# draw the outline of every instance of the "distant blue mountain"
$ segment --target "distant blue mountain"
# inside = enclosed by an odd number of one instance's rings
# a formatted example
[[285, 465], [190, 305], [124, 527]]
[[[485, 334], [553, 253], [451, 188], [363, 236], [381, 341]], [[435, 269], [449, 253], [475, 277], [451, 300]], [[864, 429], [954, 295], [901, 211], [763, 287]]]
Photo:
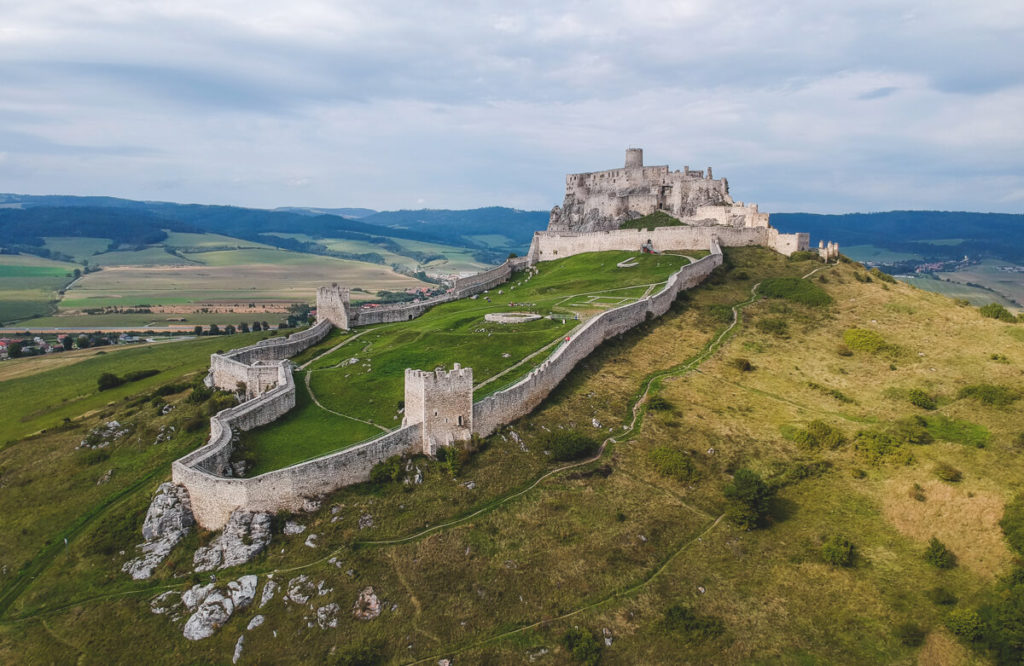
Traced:
[[[810, 232], [813, 246], [821, 239], [837, 241], [842, 246], [870, 245], [895, 251], [917, 254], [928, 260], [940, 261], [955, 260], [967, 255], [973, 258], [990, 257], [1024, 265], [1024, 215], [1016, 214], [926, 211], [892, 211], [890, 212], [829, 215], [802, 213], [772, 213], [771, 218], [772, 225], [786, 233]], [[926, 241], [960, 239], [960, 243], [935, 245]]]

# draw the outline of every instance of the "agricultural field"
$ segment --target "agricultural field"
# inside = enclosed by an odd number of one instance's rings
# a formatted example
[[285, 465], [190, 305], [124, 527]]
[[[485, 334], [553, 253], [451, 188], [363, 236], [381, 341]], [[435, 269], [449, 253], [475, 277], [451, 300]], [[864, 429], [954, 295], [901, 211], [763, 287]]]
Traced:
[[[938, 277], [970, 286], [966, 283], [973, 283], [989, 289], [1008, 299], [1024, 305], [1024, 267], [1014, 265], [1004, 261], [987, 259], [963, 269], [953, 272], [938, 273]], [[1015, 309], [1020, 309], [1019, 305]]]
[[979, 306], [994, 302], [1016, 311], [1019, 307], [1000, 293], [987, 289], [970, 286], [953, 278], [961, 273], [942, 273], [943, 279], [926, 276], [909, 276], [899, 275], [898, 279], [917, 288], [946, 296], [952, 299], [962, 299], [967, 301], [972, 305]]
[[5, 255], [0, 255], [0, 323], [5, 323], [37, 315], [48, 314], [55, 310], [56, 292], [71, 281], [71, 272], [79, 266], [64, 262], [59, 262], [30, 255]]
[[106, 251], [111, 241], [106, 238], [82, 237], [43, 237], [45, 249], [72, 257], [74, 261], [81, 262], [85, 260], [92, 261], [93, 256]]
[[[316, 360], [295, 380], [317, 397], [318, 405], [303, 397], [299, 413], [242, 435], [237, 457], [247, 461], [255, 475], [351, 445], [400, 426], [405, 368], [433, 369], [440, 366], [451, 368], [454, 363], [473, 368], [477, 399], [517, 381], [545, 358], [581, 321], [609, 307], [626, 304], [660, 288], [668, 276], [690, 260], [685, 257], [672, 255], [640, 255], [634, 268], [619, 268], [615, 265], [636, 253], [611, 252], [581, 255], [539, 265], [539, 274], [529, 277], [522, 271], [505, 285], [479, 297], [436, 306], [415, 320], [357, 330], [344, 346]], [[485, 322], [485, 313], [519, 311], [562, 317], [509, 325]], [[323, 428], [324, 418], [332, 424]]]
[[[271, 547], [249, 564], [217, 572], [218, 585], [248, 573], [283, 586], [273, 601], [238, 610], [213, 637], [194, 642], [182, 638], [183, 620], [152, 612], [149, 602], [167, 590], [184, 591], [209, 578], [192, 573], [192, 552], [215, 535], [194, 531], [148, 581], [133, 582], [119, 570], [137, 542], [150, 497], [174, 458], [204, 441], [205, 430], [187, 431], [205, 407], [189, 400], [189, 387], [161, 398], [174, 409], [161, 415], [148, 397], [156, 386], [199, 378], [218, 338], [123, 352], [39, 375], [48, 388], [27, 396], [24, 379], [2, 382], [0, 426], [11, 438], [0, 452], [0, 513], [17, 539], [0, 541], [0, 661], [75, 661], [102, 655], [109, 661], [227, 662], [244, 634], [243, 659], [256, 662], [453, 663], [574, 663], [572, 645], [606, 663], [1014, 663], [1012, 622], [1020, 622], [1020, 589], [1006, 578], [1019, 566], [999, 524], [1022, 488], [1024, 427], [1015, 416], [1024, 396], [1024, 334], [1020, 325], [985, 319], [975, 309], [901, 283], [867, 281], [857, 265], [791, 261], [759, 248], [726, 250], [727, 264], [659, 319], [602, 346], [535, 412], [484, 441], [457, 469], [417, 456], [422, 484], [383, 481], [346, 488], [324, 499], [319, 509], [292, 517], [306, 529], [292, 536], [275, 520]], [[92, 428], [112, 419], [128, 425], [132, 432], [98, 455], [74, 448]], [[592, 457], [557, 463], [547, 454], [568, 430], [605, 447]], [[162, 367], [162, 374], [99, 395], [94, 386], [98, 372]], [[350, 611], [364, 588], [372, 587], [383, 609], [376, 621], [357, 621]], [[297, 576], [306, 575], [315, 594], [308, 604], [281, 601]], [[317, 607], [339, 606], [336, 626], [318, 625]], [[925, 559], [934, 536], [953, 557]], [[357, 333], [322, 343], [320, 352], [342, 341], [359, 348]], [[762, 479], [751, 494], [739, 494], [739, 479]], [[173, 424], [176, 435], [155, 445], [155, 433]], [[308, 367], [346, 357], [342, 348]], [[971, 641], [965, 626], [985, 632]], [[258, 613], [264, 624], [244, 629]]]

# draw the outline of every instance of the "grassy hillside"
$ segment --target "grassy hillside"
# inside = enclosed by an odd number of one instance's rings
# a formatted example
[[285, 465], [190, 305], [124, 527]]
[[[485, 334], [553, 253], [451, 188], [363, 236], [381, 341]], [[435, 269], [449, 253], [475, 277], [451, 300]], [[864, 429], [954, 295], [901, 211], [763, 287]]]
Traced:
[[[103, 409], [63, 430], [19, 441], [0, 451], [0, 514], [20, 537], [0, 545], [0, 661], [226, 662], [244, 633], [243, 660], [289, 663], [434, 663], [446, 656], [458, 663], [583, 663], [590, 653], [609, 663], [987, 663], [1001, 640], [1005, 664], [1020, 661], [1012, 642], [1024, 590], [1004, 581], [1016, 564], [998, 521], [1024, 479], [1024, 426], [1017, 417], [1024, 388], [1024, 335], [1020, 326], [988, 319], [941, 296], [872, 277], [855, 265], [792, 261], [758, 248], [727, 250], [727, 264], [662, 318], [599, 348], [535, 413], [488, 439], [453, 479], [442, 465], [418, 458], [423, 484], [363, 484], [334, 493], [318, 511], [296, 517], [307, 531], [286, 537], [277, 522], [271, 549], [248, 565], [216, 574], [221, 583], [248, 572], [285, 584], [302, 573], [326, 590], [306, 605], [274, 601], [239, 612], [213, 637], [193, 643], [181, 638], [181, 623], [151, 612], [148, 601], [167, 589], [183, 590], [206, 578], [190, 574], [191, 552], [213, 535], [194, 535], [180, 545], [151, 581], [132, 583], [118, 568], [131, 553], [151, 492], [166, 473], [171, 456], [194, 445], [203, 433], [185, 434], [153, 446], [150, 431], [110, 447], [110, 460], [89, 464], [74, 447], [89, 427], [110, 417], [151, 429], [193, 418], [186, 392], [166, 398], [179, 408], [154, 420], [150, 407], [130, 407], [121, 395], [65, 409]], [[569, 428], [606, 445], [596, 460], [560, 464], [547, 455]], [[380, 618], [365, 623], [350, 615], [358, 593], [371, 585], [385, 607]], [[952, 568], [938, 568], [924, 558], [933, 535], [956, 556]], [[320, 629], [314, 611], [332, 602], [339, 605], [337, 628]], [[974, 641], [958, 637], [976, 610], [981, 632]], [[84, 379], [43, 400], [55, 403], [86, 388]], [[37, 428], [56, 414], [32, 417], [22, 428]], [[28, 406], [21, 402], [3, 427], [17, 423]], [[256, 613], [265, 617], [262, 627], [244, 630]], [[108, 482], [96, 485], [106, 468], [116, 469]]]

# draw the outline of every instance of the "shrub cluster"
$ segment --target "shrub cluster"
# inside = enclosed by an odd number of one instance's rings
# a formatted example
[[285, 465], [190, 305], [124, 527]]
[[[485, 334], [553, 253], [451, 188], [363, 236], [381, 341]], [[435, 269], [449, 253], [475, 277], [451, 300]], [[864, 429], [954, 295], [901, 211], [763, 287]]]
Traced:
[[667, 446], [659, 446], [651, 451], [650, 456], [651, 463], [659, 473], [682, 482], [691, 481], [697, 474], [689, 455], [680, 449]]
[[132, 371], [121, 377], [115, 374], [108, 372], [102, 373], [97, 380], [98, 390], [104, 391], [121, 385], [125, 383], [134, 382], [157, 374], [161, 371], [154, 369], [148, 370]]
[[905, 448], [909, 445], [923, 445], [931, 443], [933, 439], [927, 428], [927, 422], [919, 417], [912, 417], [897, 422], [883, 429], [877, 430], [864, 430], [857, 433], [854, 439], [854, 447], [862, 457], [875, 464], [886, 462], [909, 464], [913, 461], [913, 454]]
[[734, 368], [742, 372], [746, 372], [753, 371], [755, 368], [751, 362], [748, 359], [740, 357], [731, 359], [730, 363]]
[[897, 281], [893, 276], [882, 271], [876, 267], [869, 270], [870, 275], [883, 282], [891, 283], [895, 283]]
[[734, 474], [732, 482], [723, 489], [723, 493], [730, 503], [726, 513], [731, 521], [741, 527], [748, 529], [753, 529], [764, 523], [770, 512], [770, 503], [775, 494], [775, 489], [770, 486], [754, 471], [747, 469], [738, 469]]
[[991, 303], [979, 308], [980, 314], [984, 317], [991, 318], [1010, 323], [1018, 322], [1017, 318], [1003, 306], [997, 303]]
[[681, 604], [675, 604], [666, 610], [661, 624], [667, 631], [677, 634], [682, 634], [691, 642], [701, 642], [721, 635], [724, 630], [724, 625], [718, 618], [699, 615], [688, 607]]
[[958, 469], [947, 463], [938, 463], [934, 469], [934, 472], [938, 478], [944, 481], [952, 483], [956, 483], [962, 480], [962, 472]]
[[976, 611], [968, 608], [959, 608], [951, 611], [947, 616], [945, 624], [948, 630], [956, 636], [966, 641], [971, 642], [978, 640], [982, 635], [986, 626], [983, 621]]
[[792, 426], [786, 426], [782, 427], [782, 433], [785, 438], [807, 448], [814, 449], [836, 449], [846, 444], [846, 438], [841, 431], [820, 420], [814, 420], [807, 424], [806, 428], [800, 428]]
[[940, 569], [952, 569], [956, 564], [956, 557], [943, 543], [933, 536], [924, 554], [925, 561], [934, 566]]
[[544, 449], [550, 451], [554, 461], [570, 461], [585, 458], [596, 453], [600, 445], [598, 441], [577, 430], [555, 430], [544, 434], [541, 439]]
[[819, 384], [815, 382], [808, 382], [806, 386], [838, 400], [841, 402], [849, 404], [855, 403], [854, 400], [837, 389], [830, 388]]
[[874, 354], [888, 353], [892, 353], [896, 351], [896, 347], [887, 343], [881, 335], [868, 329], [852, 328], [843, 332], [843, 340], [848, 348], [855, 351], [861, 351]]
[[778, 337], [784, 337], [788, 336], [788, 323], [786, 319], [782, 317], [767, 317], [757, 319], [754, 326], [760, 331], [764, 333], [774, 335]]
[[1007, 407], [1020, 398], [1021, 396], [1020, 392], [1009, 387], [990, 384], [976, 384], [964, 387], [958, 393], [958, 398], [970, 398], [975, 399], [984, 405], [998, 407]]
[[821, 257], [817, 251], [802, 250], [793, 252], [787, 259], [792, 262], [803, 261], [821, 261]]
[[849, 567], [853, 565], [854, 557], [854, 546], [846, 537], [839, 535], [831, 535], [824, 542], [821, 549], [821, 556], [823, 561], [831, 566], [842, 567]]
[[647, 406], [649, 410], [660, 411], [667, 411], [671, 412], [676, 410], [673, 404], [662, 396], [655, 395], [650, 397], [647, 402]]
[[810, 281], [794, 277], [780, 277], [763, 280], [758, 291], [763, 295], [770, 298], [779, 298], [815, 307], [827, 306], [833, 302], [832, 297], [820, 286]]
[[933, 410], [937, 408], [937, 402], [935, 397], [920, 389], [912, 388], [907, 393], [907, 398], [911, 404], [922, 409]]
[[400, 481], [404, 474], [401, 456], [394, 455], [378, 463], [371, 468], [370, 473], [370, 482], [377, 484], [381, 484]]
[[1004, 514], [1001, 520], [1000, 525], [1009, 544], [1019, 555], [1024, 556], [1024, 493], [1020, 493], [1004, 507]]
[[596, 665], [601, 659], [601, 645], [597, 638], [588, 630], [577, 627], [572, 627], [563, 636], [561, 642], [571, 656], [572, 660], [590, 666]]

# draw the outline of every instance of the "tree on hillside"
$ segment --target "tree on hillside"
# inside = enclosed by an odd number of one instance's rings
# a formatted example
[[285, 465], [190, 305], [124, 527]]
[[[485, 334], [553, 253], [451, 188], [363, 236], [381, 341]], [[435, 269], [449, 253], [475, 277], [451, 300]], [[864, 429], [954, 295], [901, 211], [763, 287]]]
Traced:
[[268, 322], [264, 320], [263, 322], [262, 320], [262, 330], [266, 331], [270, 330], [270, 326]]
[[22, 356], [23, 350], [22, 343], [18, 342], [11, 342], [8, 346], [8, 355], [12, 358], [18, 358]]
[[66, 335], [68, 336], [63, 336], [60, 340], [62, 346], [67, 352], [73, 348], [74, 341], [70, 335]]
[[216, 324], [211, 324], [209, 328], [209, 335], [217, 335], [221, 334], [221, 332], [218, 325]]
[[224, 333], [228, 335], [232, 335], [236, 333], [236, 329], [234, 325], [227, 325], [224, 331]]
[[83, 335], [79, 335], [76, 341], [76, 344], [79, 349], [85, 349], [90, 347], [90, 340], [86, 335], [82, 334]]
[[239, 327], [239, 331], [242, 333], [249, 333], [250, 331], [248, 323], [244, 321], [240, 323]]
[[203, 333], [203, 329], [201, 325], [196, 325], [193, 330], [194, 335], [198, 337], [202, 335]]
[[776, 492], [755, 472], [748, 469], [739, 469], [734, 474], [732, 483], [726, 486], [723, 491], [725, 496], [731, 501], [727, 512], [731, 520], [739, 526], [749, 529], [753, 529], [762, 523], [769, 513], [769, 504]]
[[257, 332], [261, 330], [261, 326], [259, 321], [254, 321], [252, 324], [252, 331]]

